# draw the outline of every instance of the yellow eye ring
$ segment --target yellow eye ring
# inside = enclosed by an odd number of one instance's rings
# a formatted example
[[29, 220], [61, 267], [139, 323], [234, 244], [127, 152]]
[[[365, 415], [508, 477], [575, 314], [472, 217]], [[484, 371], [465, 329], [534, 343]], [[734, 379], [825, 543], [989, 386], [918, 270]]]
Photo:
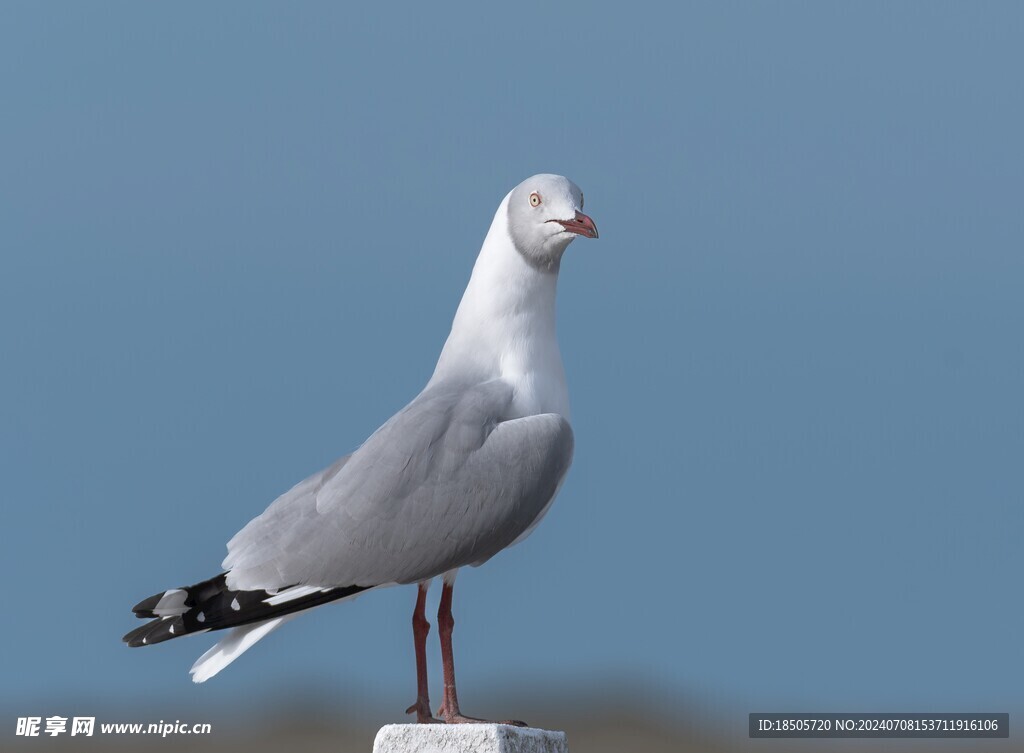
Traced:
[[535, 207], [539, 206], [542, 202], [540, 195], [536, 192], [532, 192], [529, 199], [531, 206]]

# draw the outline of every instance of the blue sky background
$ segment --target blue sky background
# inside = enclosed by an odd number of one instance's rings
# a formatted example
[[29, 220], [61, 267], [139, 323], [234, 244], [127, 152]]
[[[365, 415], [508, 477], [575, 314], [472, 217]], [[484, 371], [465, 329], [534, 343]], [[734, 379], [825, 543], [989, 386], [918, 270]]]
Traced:
[[[539, 682], [596, 685], [612, 675], [746, 710], [1021, 710], [1024, 465], [1024, 90], [1024, 12], [1018, 4], [641, 3], [387, 6], [380, 4], [8, 4], [0, 29], [0, 469], [5, 586], [0, 704], [45, 715], [56, 697], [228, 704], [277, 688], [327, 687], [364, 696], [400, 712], [412, 699], [411, 588], [389, 590], [297, 619], [204, 687], [193, 687], [186, 672], [211, 635], [132, 652], [120, 645], [138, 598], [217, 573], [228, 537], [294, 482], [350, 450], [418, 391], [429, 375], [495, 207], [510, 188], [533, 172], [562, 172], [582, 186], [602, 239], [571, 246], [560, 279], [560, 335], [573, 401], [577, 459], [557, 504], [531, 540], [460, 577], [456, 606], [460, 690], [469, 709], [474, 689]], [[431, 636], [435, 694], [440, 662]]]

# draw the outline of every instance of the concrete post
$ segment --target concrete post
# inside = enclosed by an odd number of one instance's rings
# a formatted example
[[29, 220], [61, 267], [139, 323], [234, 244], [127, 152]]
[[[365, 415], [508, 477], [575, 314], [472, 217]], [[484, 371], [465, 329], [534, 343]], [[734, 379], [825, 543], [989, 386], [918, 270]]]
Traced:
[[565, 732], [518, 727], [498, 724], [395, 724], [385, 726], [380, 729], [374, 742], [373, 753], [569, 753]]

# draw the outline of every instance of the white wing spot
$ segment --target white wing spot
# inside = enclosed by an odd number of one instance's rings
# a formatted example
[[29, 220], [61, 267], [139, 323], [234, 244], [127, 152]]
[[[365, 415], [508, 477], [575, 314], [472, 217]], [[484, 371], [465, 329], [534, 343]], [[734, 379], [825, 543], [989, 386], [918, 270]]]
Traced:
[[182, 589], [172, 589], [165, 592], [152, 610], [155, 616], [163, 617], [176, 615], [184, 613], [187, 609], [184, 604], [188, 595], [186, 590]]
[[230, 605], [233, 610], [238, 611], [240, 610], [240, 605], [237, 598], [238, 597], [234, 598]]
[[197, 621], [200, 622], [205, 622], [205, 613], [201, 611], [197, 614]]

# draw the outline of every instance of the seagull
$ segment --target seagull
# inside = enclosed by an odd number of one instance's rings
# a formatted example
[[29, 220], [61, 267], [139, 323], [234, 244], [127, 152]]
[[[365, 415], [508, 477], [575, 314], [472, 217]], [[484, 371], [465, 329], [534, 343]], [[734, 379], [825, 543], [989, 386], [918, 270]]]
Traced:
[[[578, 186], [563, 176], [539, 173], [518, 185], [501, 201], [482, 246], [433, 375], [421, 392], [353, 452], [289, 489], [231, 539], [221, 574], [194, 585], [169, 589], [142, 601], [132, 609], [137, 617], [151, 620], [123, 637], [130, 648], [212, 630], [231, 629], [225, 637], [197, 660], [189, 672], [198, 684], [217, 674], [263, 637], [300, 612], [386, 586], [416, 584], [418, 589], [412, 621], [417, 673], [417, 699], [406, 713], [415, 713], [419, 723], [465, 723], [486, 721], [462, 715], [457, 697], [452, 640], [454, 621], [451, 610], [454, 582], [459, 568], [480, 565], [530, 534], [549, 509], [571, 465], [574, 446], [567, 387], [556, 334], [556, 286], [563, 252], [576, 237], [598, 238], [595, 222], [582, 212], [585, 197]], [[426, 641], [430, 626], [424, 613], [428, 588], [437, 576], [443, 580], [438, 616], [445, 693], [436, 718], [432, 715], [428, 691]]]

